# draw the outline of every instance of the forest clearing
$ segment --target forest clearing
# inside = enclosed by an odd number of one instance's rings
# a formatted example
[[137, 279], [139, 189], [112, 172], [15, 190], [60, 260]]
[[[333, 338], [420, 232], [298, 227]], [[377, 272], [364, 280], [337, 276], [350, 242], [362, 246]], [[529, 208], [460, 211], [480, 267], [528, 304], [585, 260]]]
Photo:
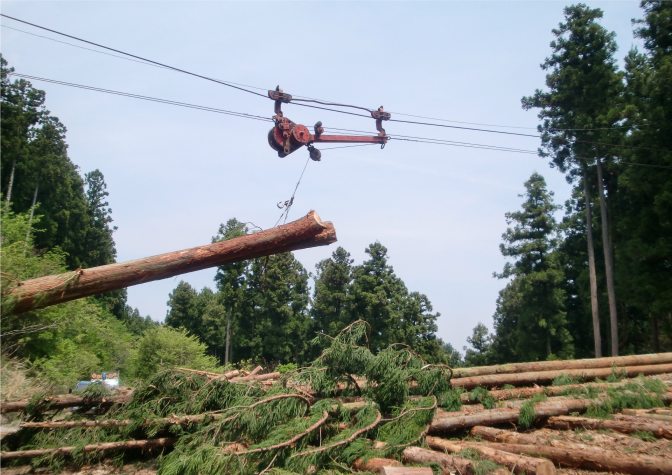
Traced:
[[[389, 2], [381, 10], [363, 2], [317, 2], [291, 11], [291, 35], [279, 37], [278, 8], [260, 8], [256, 2], [163, 2], [160, 16], [151, 2], [4, 2], [2, 11], [0, 187], [0, 470], [3, 474], [154, 475], [505, 475], [672, 474], [672, 1], [666, 0], [609, 3], [605, 11], [580, 3], [561, 8], [551, 2], [494, 2], [484, 9], [471, 2]], [[543, 176], [539, 163], [561, 172]]]
[[25, 473], [30, 467], [63, 470], [72, 465], [110, 473], [132, 466], [161, 474], [236, 473], [241, 474], [302, 472], [313, 473], [330, 469], [387, 474], [449, 474], [524, 473], [537, 474], [610, 472], [639, 475], [672, 474], [672, 353], [583, 360], [542, 362], [455, 369], [426, 363], [406, 345], [393, 345], [375, 355], [369, 350], [369, 326], [363, 321], [353, 323], [334, 338], [319, 334], [316, 341], [324, 350], [309, 366], [285, 372], [264, 373], [260, 366], [252, 370], [215, 373], [178, 368], [161, 372], [141, 386], [111, 393], [103, 384], [87, 388], [81, 395], [59, 396], [36, 395], [29, 401], [3, 402], [2, 414], [21, 412], [17, 431], [3, 437], [1, 458], [7, 474]]

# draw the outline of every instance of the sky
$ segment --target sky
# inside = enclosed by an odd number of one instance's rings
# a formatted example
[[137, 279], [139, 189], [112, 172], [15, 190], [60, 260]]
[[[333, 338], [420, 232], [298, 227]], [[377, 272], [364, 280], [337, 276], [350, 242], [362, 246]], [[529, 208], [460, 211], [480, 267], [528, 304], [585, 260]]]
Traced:
[[[521, 109], [521, 98], [544, 86], [545, 73], [539, 66], [549, 54], [552, 31], [563, 19], [564, 2], [218, 2], [140, 1], [52, 2], [2, 1], [2, 13], [113, 48], [205, 76], [265, 89], [281, 87], [289, 94], [389, 110], [393, 118], [424, 121], [403, 114], [442, 119], [448, 125], [534, 134], [538, 113]], [[294, 253], [309, 272], [340, 245], [350, 252], [357, 265], [366, 259], [366, 246], [378, 240], [388, 249], [389, 263], [411, 291], [426, 293], [439, 317], [438, 336], [461, 350], [479, 321], [491, 329], [496, 300], [505, 283], [491, 276], [506, 263], [498, 248], [506, 228], [505, 213], [519, 209], [525, 181], [535, 172], [542, 174], [561, 205], [572, 193], [562, 174], [537, 155], [392, 140], [383, 150], [376, 146], [322, 150], [322, 162], [308, 162], [289, 215], [290, 222], [312, 210], [335, 225], [339, 243]], [[305, 147], [281, 159], [266, 142], [271, 123], [121, 97], [33, 80], [33, 85], [46, 91], [46, 107], [66, 125], [70, 159], [85, 173], [99, 168], [106, 178], [116, 232], [114, 236], [119, 262], [208, 244], [221, 223], [233, 217], [266, 229], [273, 226], [281, 214], [275, 203], [289, 199], [308, 158]], [[272, 101], [188, 75], [67, 45], [25, 33], [33, 33], [103, 52], [97, 48], [2, 17], [2, 54], [18, 73], [67, 82], [269, 117], [273, 115]], [[384, 124], [387, 134], [426, 137], [536, 151], [538, 138], [390, 122]], [[165, 319], [169, 294], [182, 279], [198, 289], [214, 286], [212, 269], [128, 288], [128, 304], [156, 320]], [[588, 2], [588, 6], [604, 10], [603, 26], [617, 35], [619, 61], [640, 42], [633, 38], [631, 19], [642, 17], [638, 1]], [[310, 128], [319, 120], [324, 126], [375, 132], [375, 120], [287, 104], [282, 107], [286, 117]]]

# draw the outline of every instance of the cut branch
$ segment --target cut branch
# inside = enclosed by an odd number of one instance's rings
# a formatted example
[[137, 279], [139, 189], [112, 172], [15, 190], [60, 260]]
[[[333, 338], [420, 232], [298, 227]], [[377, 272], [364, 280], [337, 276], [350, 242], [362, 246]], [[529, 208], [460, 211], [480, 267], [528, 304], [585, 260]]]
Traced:
[[[96, 398], [77, 396], [46, 397], [37, 404], [44, 405], [43, 411], [75, 407], [91, 406], [108, 407], [114, 404], [124, 404], [130, 401], [131, 394], [114, 396], [108, 396], [101, 398]], [[0, 413], [22, 412], [29, 405], [30, 401], [26, 400], [18, 401], [5, 401], [0, 404]]]
[[316, 212], [312, 211], [305, 217], [290, 223], [264, 231], [208, 245], [146, 258], [103, 266], [78, 271], [73, 279], [72, 273], [48, 276], [21, 282], [7, 291], [5, 300], [11, 307], [3, 308], [3, 313], [20, 313], [80, 298], [212, 267], [285, 252], [330, 244], [336, 241], [335, 229], [331, 223], [321, 221]]
[[126, 450], [138, 448], [145, 449], [172, 446], [177, 442], [178, 438], [158, 438], [160, 439], [139, 440], [135, 440], [119, 442], [112, 442], [87, 445], [82, 448], [73, 446], [64, 447], [49, 449], [23, 450], [24, 451], [4, 452], [0, 452], [0, 459], [4, 460], [8, 460], [20, 458], [32, 458], [47, 455], [67, 455], [77, 450], [81, 452], [89, 452], [119, 450]]

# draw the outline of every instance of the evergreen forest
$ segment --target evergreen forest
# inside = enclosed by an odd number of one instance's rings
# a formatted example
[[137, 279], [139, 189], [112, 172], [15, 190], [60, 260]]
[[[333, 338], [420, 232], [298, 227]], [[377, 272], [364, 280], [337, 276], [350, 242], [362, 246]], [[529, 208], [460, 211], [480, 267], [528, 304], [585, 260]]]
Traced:
[[[183, 367], [218, 372], [260, 364], [268, 369], [291, 370], [319, 357], [318, 349], [310, 344], [317, 332], [333, 337], [353, 322], [364, 319], [370, 326], [369, 346], [374, 354], [395, 343], [408, 345], [429, 363], [464, 366], [672, 351], [672, 2], [642, 1], [642, 19], [633, 20], [633, 30], [645, 46], [629, 51], [622, 65], [616, 60], [616, 36], [601, 25], [602, 11], [580, 3], [566, 8], [542, 66], [547, 81], [522, 99], [522, 108], [538, 115], [541, 138], [537, 168], [563, 174], [574, 190], [568, 202], [557, 203], [542, 174], [535, 172], [520, 187], [521, 207], [507, 213], [500, 249], [508, 264], [492, 273], [502, 283], [490, 332], [482, 322], [477, 325], [462, 352], [437, 337], [439, 317], [426, 294], [409, 289], [389, 263], [388, 249], [379, 241], [368, 245], [364, 262], [355, 262], [347, 250], [339, 246], [313, 269], [306, 269], [291, 252], [218, 267], [212, 288], [197, 289], [181, 280], [167, 298], [168, 311], [162, 324], [128, 305], [125, 289], [16, 315], [3, 315], [1, 325], [3, 367], [18, 363], [58, 387], [68, 389], [92, 372], [120, 370], [125, 383], [149, 378], [162, 368]], [[11, 78], [12, 67], [2, 58], [1, 86], [2, 289], [21, 280], [117, 262], [113, 220], [102, 170], [82, 171], [69, 159], [65, 125], [45, 107], [45, 93], [26, 80]], [[255, 232], [233, 216], [213, 231], [212, 243]]]

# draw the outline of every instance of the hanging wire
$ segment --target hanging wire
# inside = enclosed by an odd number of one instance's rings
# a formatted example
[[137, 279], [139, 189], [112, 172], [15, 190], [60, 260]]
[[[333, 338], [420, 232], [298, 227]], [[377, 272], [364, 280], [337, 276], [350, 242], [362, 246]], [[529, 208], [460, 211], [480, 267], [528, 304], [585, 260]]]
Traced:
[[294, 201], [295, 195], [300, 184], [303, 176], [307, 167], [308, 163], [310, 160], [310, 155], [305, 164], [301, 174], [298, 180], [291, 198], [283, 203], [282, 202], [278, 203], [278, 207], [284, 208], [284, 210], [275, 224], [274, 227], [278, 227], [277, 226], [284, 216], [284, 220], [283, 224], [286, 223], [289, 212]]

